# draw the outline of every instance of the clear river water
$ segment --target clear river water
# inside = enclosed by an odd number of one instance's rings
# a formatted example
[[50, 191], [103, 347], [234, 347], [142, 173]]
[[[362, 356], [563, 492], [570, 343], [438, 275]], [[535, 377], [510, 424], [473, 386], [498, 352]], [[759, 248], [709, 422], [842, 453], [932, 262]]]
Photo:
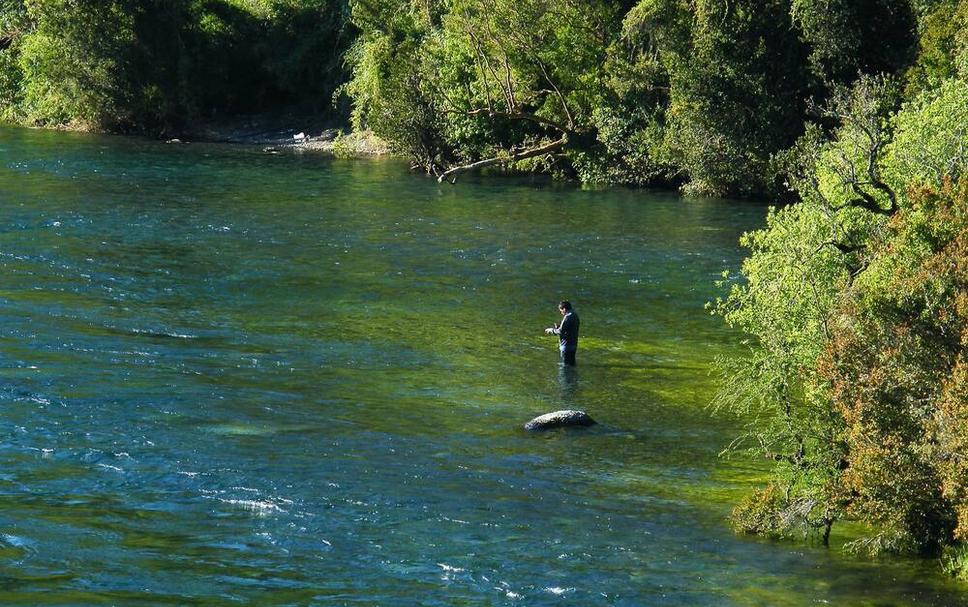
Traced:
[[[740, 337], [703, 309], [721, 272], [740, 264], [739, 234], [763, 224], [766, 207], [748, 202], [682, 200], [674, 195], [619, 189], [581, 189], [525, 179], [470, 177], [455, 186], [439, 185], [394, 161], [354, 161], [216, 145], [168, 145], [149, 141], [0, 128], [0, 605], [732, 606], [968, 606], [968, 588], [946, 579], [932, 560], [855, 558], [810, 542], [778, 542], [734, 534], [726, 518], [732, 505], [764, 478], [763, 464], [740, 457], [718, 457], [742, 421], [709, 412], [714, 357], [740, 351]], [[541, 332], [555, 320], [559, 298], [572, 299], [583, 321], [578, 367], [559, 367], [555, 339]], [[583, 408], [601, 423], [590, 429], [527, 434], [521, 425], [536, 414], [564, 408]]]

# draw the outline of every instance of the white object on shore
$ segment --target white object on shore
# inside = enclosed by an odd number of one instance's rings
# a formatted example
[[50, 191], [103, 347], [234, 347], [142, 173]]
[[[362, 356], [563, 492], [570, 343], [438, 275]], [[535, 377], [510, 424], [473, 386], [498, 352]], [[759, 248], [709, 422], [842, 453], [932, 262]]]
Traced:
[[306, 136], [304, 132], [299, 132], [292, 137], [296, 141], [302, 141], [306, 139]]

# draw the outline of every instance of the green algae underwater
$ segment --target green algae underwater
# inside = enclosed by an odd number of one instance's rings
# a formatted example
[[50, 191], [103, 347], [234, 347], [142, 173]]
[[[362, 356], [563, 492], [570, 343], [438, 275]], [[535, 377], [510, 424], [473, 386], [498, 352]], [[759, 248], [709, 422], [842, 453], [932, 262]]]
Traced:
[[[167, 145], [143, 140], [0, 128], [0, 370], [0, 602], [15, 605], [738, 605], [968, 605], [968, 588], [943, 577], [932, 561], [854, 558], [809, 542], [777, 542], [733, 534], [726, 519], [731, 506], [765, 476], [760, 462], [718, 456], [743, 421], [710, 414], [714, 357], [740, 351], [740, 338], [703, 310], [723, 269], [739, 267], [738, 235], [763, 224], [765, 207], [745, 202], [684, 200], [673, 195], [621, 189], [581, 189], [528, 179], [470, 177], [454, 188], [411, 173], [397, 161], [355, 161], [217, 145]], [[583, 321], [577, 369], [559, 367], [554, 338], [543, 335], [561, 298], [572, 299]], [[529, 435], [520, 426], [534, 415], [561, 408], [583, 408], [601, 423], [590, 429]]]

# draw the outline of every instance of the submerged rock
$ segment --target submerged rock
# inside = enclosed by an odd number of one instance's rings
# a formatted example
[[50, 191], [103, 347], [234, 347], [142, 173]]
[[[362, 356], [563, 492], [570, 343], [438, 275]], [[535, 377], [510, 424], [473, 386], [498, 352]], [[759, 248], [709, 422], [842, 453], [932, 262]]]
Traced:
[[561, 410], [542, 415], [535, 418], [525, 424], [524, 428], [529, 431], [538, 431], [567, 426], [590, 426], [596, 423], [592, 418], [583, 411], [577, 410]]

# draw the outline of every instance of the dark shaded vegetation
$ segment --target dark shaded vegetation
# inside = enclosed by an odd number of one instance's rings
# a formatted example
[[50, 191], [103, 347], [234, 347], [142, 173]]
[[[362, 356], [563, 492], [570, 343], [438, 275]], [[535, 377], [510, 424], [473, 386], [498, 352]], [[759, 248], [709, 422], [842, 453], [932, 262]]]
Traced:
[[343, 78], [342, 56], [352, 39], [345, 1], [329, 0], [48, 0], [22, 1], [4, 0], [0, 5], [0, 39], [4, 40], [0, 58], [0, 118], [26, 124], [161, 134], [174, 131], [196, 120], [283, 109], [307, 112], [332, 112], [332, 95]]

